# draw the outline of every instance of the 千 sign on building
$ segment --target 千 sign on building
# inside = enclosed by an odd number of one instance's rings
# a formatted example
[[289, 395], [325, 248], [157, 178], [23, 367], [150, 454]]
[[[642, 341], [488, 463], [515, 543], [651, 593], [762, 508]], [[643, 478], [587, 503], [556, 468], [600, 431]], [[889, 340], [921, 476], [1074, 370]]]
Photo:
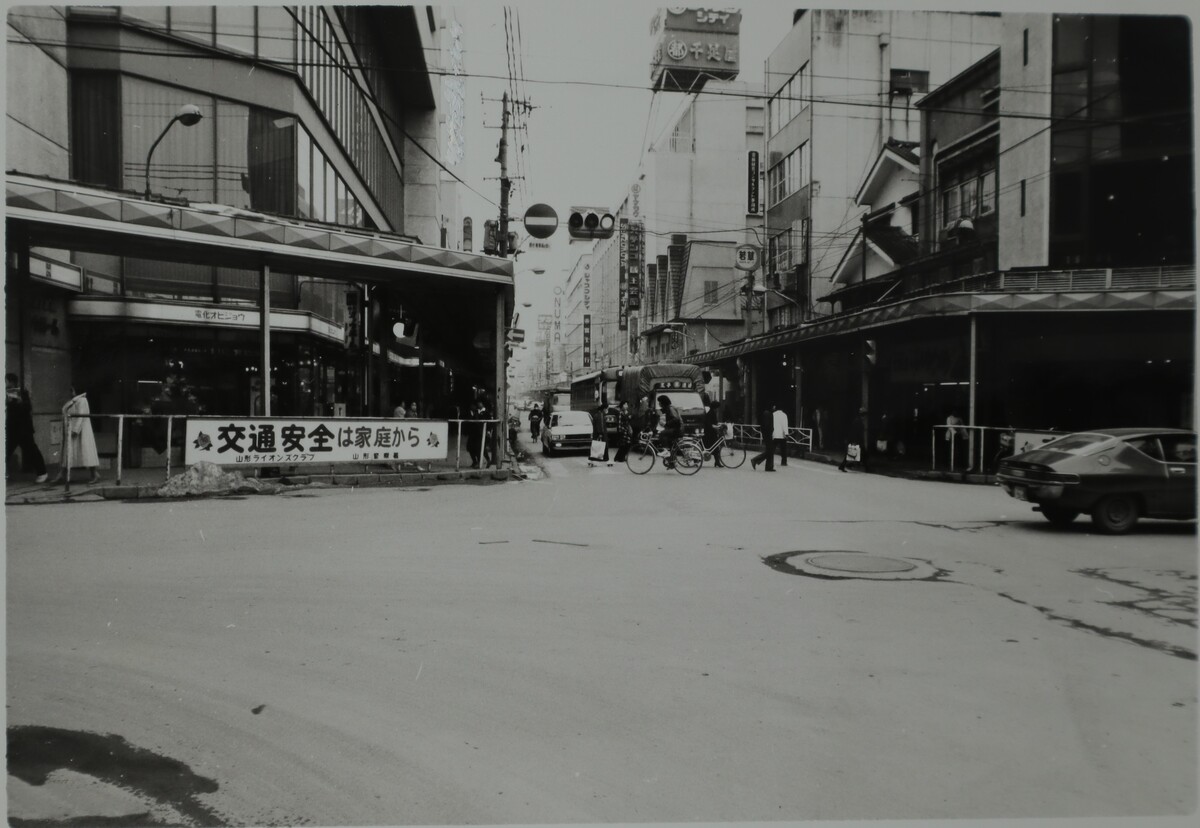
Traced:
[[696, 92], [710, 79], [727, 81], [736, 79], [739, 68], [739, 31], [741, 16], [740, 10], [721, 8], [692, 8], [673, 7], [659, 10], [651, 21], [651, 35], [657, 36], [651, 64], [651, 79], [654, 90]]

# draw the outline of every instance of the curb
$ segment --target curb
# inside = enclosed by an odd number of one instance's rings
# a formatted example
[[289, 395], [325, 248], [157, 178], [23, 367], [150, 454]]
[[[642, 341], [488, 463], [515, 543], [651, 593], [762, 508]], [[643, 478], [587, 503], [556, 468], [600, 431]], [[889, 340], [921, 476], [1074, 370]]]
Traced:
[[[442, 472], [411, 472], [391, 474], [372, 473], [321, 475], [301, 475], [278, 479], [278, 487], [262, 491], [235, 489], [178, 496], [161, 499], [180, 500], [200, 499], [232, 495], [274, 495], [307, 488], [324, 488], [335, 486], [342, 488], [401, 488], [445, 484], [487, 484], [521, 479], [510, 469], [484, 469]], [[143, 500], [159, 499], [159, 485], [111, 485], [92, 489], [77, 489], [69, 494], [64, 490], [50, 491], [39, 489], [7, 496], [4, 505], [36, 505], [58, 503]]]

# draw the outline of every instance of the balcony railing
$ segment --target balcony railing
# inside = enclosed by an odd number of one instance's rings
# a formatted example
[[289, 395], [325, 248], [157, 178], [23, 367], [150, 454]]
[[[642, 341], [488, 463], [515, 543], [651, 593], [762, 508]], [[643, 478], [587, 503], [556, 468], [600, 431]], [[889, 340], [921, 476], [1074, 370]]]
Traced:
[[1196, 271], [1194, 264], [1154, 268], [1100, 269], [996, 272], [969, 276], [901, 294], [892, 294], [889, 298], [896, 299], [938, 294], [965, 292], [1072, 292], [1195, 289]]

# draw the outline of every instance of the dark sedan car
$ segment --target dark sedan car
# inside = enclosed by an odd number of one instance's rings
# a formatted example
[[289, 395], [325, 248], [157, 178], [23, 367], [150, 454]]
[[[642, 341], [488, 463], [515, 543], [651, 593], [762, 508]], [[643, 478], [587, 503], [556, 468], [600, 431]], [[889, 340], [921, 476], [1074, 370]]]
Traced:
[[1099, 530], [1115, 534], [1130, 531], [1140, 517], [1179, 519], [1194, 519], [1197, 514], [1197, 434], [1187, 430], [1116, 428], [1070, 434], [1000, 462], [997, 478], [1007, 493], [1017, 499], [1033, 503], [1047, 520], [1060, 525], [1072, 522], [1080, 513], [1088, 513]]

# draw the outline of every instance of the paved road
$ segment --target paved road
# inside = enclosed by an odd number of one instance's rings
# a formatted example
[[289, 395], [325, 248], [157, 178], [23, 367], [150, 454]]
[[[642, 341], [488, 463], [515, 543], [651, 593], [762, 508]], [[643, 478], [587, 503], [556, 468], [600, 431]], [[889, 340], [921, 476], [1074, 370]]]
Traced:
[[[831, 466], [796, 461], [777, 473], [707, 469], [690, 479], [659, 468], [642, 478], [570, 457], [548, 460], [543, 481], [481, 486], [301, 492], [296, 495], [166, 503], [100, 503], [8, 508], [7, 650], [10, 816], [32, 818], [102, 817], [187, 825], [423, 824], [1172, 816], [1196, 807], [1196, 556], [1194, 525], [1151, 523], [1128, 539], [1095, 535], [1087, 523], [1056, 529], [997, 489], [839, 473]], [[865, 577], [839, 578], [841, 567], [868, 570]]]

